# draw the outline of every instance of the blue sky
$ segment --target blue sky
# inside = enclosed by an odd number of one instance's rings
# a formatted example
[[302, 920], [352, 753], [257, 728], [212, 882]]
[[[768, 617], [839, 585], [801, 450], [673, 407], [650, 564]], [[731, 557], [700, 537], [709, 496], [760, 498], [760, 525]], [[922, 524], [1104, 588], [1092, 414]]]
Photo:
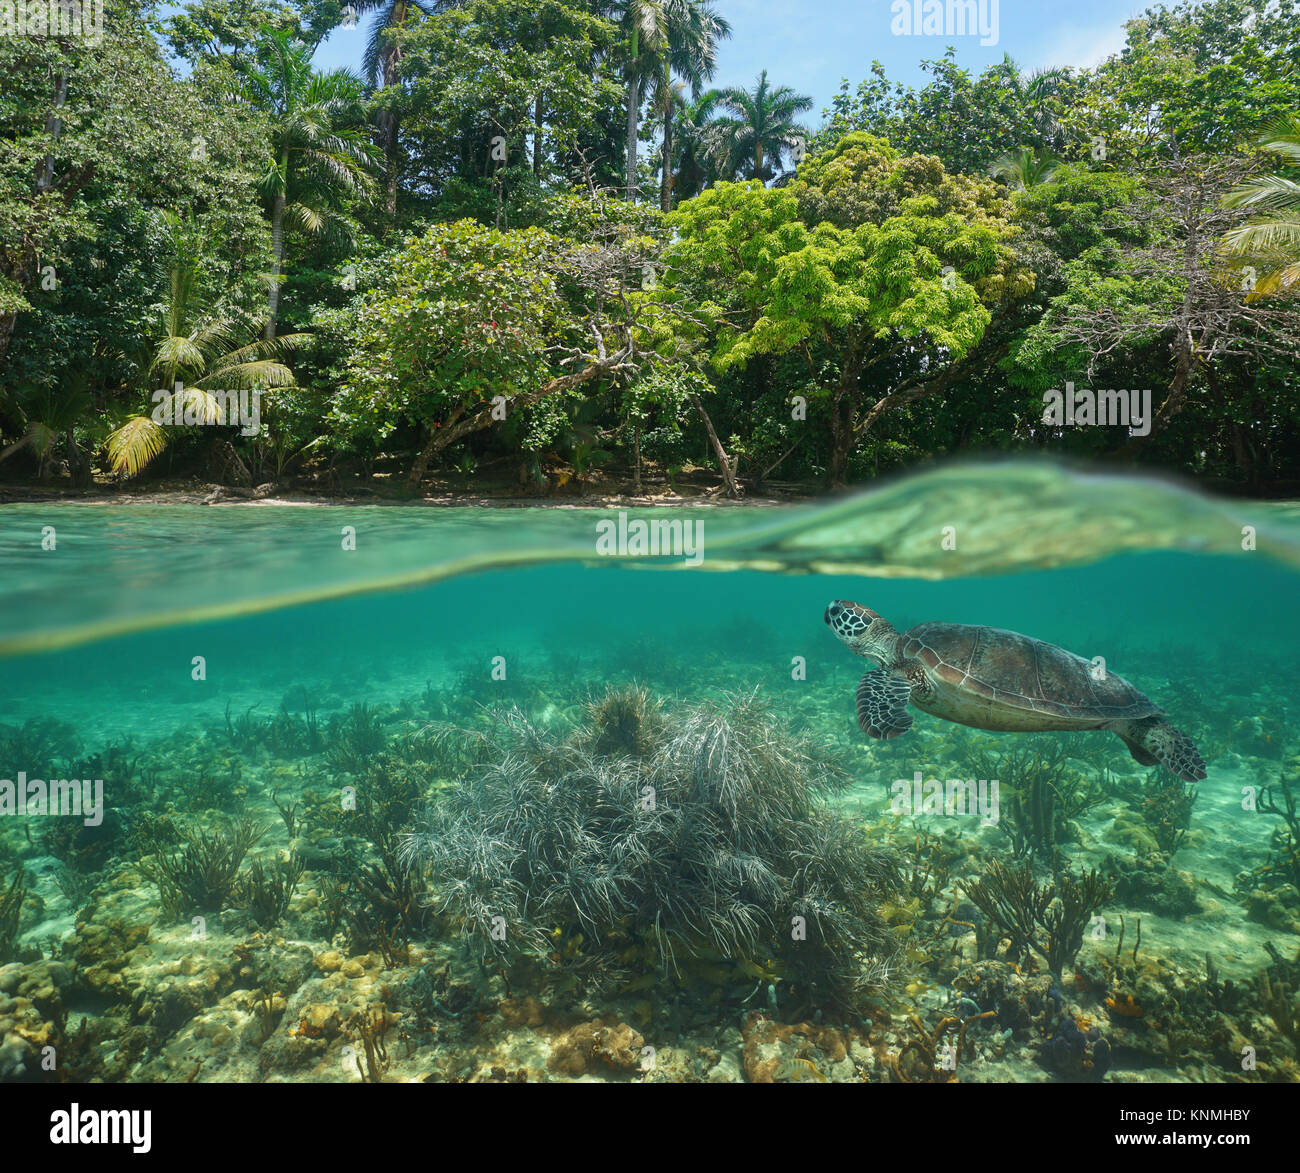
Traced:
[[[1024, 68], [1094, 65], [1123, 46], [1123, 23], [1153, 5], [1131, 0], [980, 0], [997, 12], [997, 45], [981, 46], [979, 36], [893, 35], [892, 0], [720, 0], [716, 8], [734, 28], [731, 39], [722, 45], [716, 85], [750, 85], [764, 67], [772, 81], [814, 96], [818, 115], [847, 77], [854, 86], [869, 73], [872, 60], [881, 60], [889, 80], [925, 84], [919, 61], [942, 56], [948, 44], [956, 47], [958, 63], [975, 72], [1009, 54]], [[358, 68], [367, 35], [365, 20], [357, 28], [337, 28], [315, 54], [317, 66]]]

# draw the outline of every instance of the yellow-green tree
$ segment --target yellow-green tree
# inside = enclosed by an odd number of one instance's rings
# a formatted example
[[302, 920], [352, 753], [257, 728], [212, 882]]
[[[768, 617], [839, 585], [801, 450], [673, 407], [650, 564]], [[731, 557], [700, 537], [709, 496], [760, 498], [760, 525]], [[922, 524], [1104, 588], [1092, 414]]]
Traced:
[[760, 183], [720, 184], [685, 204], [669, 218], [677, 237], [667, 253], [663, 292], [670, 315], [676, 312], [679, 333], [700, 342], [719, 373], [763, 355], [793, 355], [801, 358], [830, 418], [832, 484], [845, 485], [850, 457], [865, 434], [901, 405], [942, 391], [964, 374], [963, 362], [981, 342], [998, 306], [1031, 290], [1032, 275], [1018, 264], [1010, 244], [1009, 206], [996, 196], [991, 181], [949, 176], [935, 158], [902, 156], [872, 136], [854, 133], [833, 150], [806, 161], [797, 180], [783, 189], [767, 189]]

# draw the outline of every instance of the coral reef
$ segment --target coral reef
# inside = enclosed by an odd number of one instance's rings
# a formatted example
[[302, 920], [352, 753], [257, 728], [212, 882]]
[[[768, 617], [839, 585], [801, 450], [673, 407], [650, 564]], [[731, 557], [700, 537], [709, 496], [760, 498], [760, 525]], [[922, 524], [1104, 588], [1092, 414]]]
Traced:
[[[510, 652], [511, 681], [492, 680], [479, 654], [427, 684], [421, 663], [398, 694], [383, 671], [307, 682], [276, 673], [203, 718], [82, 747], [71, 725], [40, 719], [0, 727], [0, 743], [65, 764], [68, 776], [103, 777], [110, 802], [99, 828], [68, 819], [0, 826], [0, 1080], [93, 1081], [721, 1082], [1286, 1081], [1300, 1080], [1300, 895], [1295, 887], [1297, 760], [1282, 739], [1293, 723], [1271, 714], [1268, 762], [1251, 758], [1250, 713], [1261, 703], [1245, 673], [1219, 712], [1187, 722], [1239, 772], [1195, 791], [1133, 766], [1117, 740], [1067, 736], [997, 739], [956, 726], [915, 727], [905, 751], [941, 763], [984, 761], [1005, 786], [1001, 826], [894, 816], [877, 780], [897, 775], [895, 746], [864, 742], [844, 711], [843, 680], [772, 681], [771, 656], [742, 621], [724, 655], [702, 629], [689, 651], [637, 632], [600, 650], [562, 642]], [[1242, 784], [1273, 777], [1240, 834], [1217, 833]], [[747, 696], [716, 700], [718, 679], [762, 676], [779, 699], [772, 711]], [[574, 686], [580, 678], [603, 679], [594, 696]], [[355, 688], [385, 683], [361, 705]]]
[[553, 1042], [547, 1064], [549, 1070], [569, 1076], [581, 1076], [598, 1063], [611, 1070], [621, 1072], [633, 1071], [639, 1066], [644, 1039], [639, 1033], [625, 1023], [595, 1021], [580, 1024], [565, 1032]]

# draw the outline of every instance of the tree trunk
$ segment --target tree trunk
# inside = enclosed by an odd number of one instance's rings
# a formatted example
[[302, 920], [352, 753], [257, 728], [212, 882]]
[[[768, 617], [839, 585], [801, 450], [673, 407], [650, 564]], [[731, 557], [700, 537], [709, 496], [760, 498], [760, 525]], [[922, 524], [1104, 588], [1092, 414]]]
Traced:
[[733, 498], [741, 497], [741, 490], [736, 480], [731, 460], [722, 445], [710, 418], [698, 394], [690, 396], [692, 403], [703, 422], [710, 442], [721, 471], [727, 496]]
[[386, 161], [385, 170], [385, 212], [391, 218], [396, 217], [399, 166], [398, 153], [398, 120], [395, 114], [384, 112], [380, 117], [383, 139], [383, 149]]
[[1257, 487], [1256, 461], [1253, 446], [1249, 442], [1247, 430], [1243, 425], [1234, 420], [1229, 420], [1229, 438], [1235, 464], [1242, 474], [1247, 488], [1253, 492]]
[[[853, 423], [854, 410], [850, 407], [845, 416], [848, 426], [848, 445], [845, 451], [845, 466], [854, 447], [884, 416], [900, 406], [939, 394], [968, 376], [976, 369], [991, 369], [1008, 353], [1009, 345], [1005, 340], [988, 341], [990, 336], [987, 330], [984, 338], [961, 359], [948, 365], [941, 373], [925, 380], [907, 382], [894, 388], [882, 396]], [[845, 397], [852, 402], [847, 390], [856, 387], [857, 378], [863, 368], [859, 359], [855, 364], [852, 384], [842, 381]]]
[[[59, 73], [55, 79], [55, 86], [51, 113], [47, 116], [45, 129], [51, 140], [51, 145], [58, 140], [62, 127], [62, 121], [57, 112], [65, 105], [67, 86], [67, 76]], [[45, 155], [37, 176], [35, 189], [37, 195], [44, 193], [52, 185], [54, 172], [54, 155], [52, 150]]]
[[626, 198], [630, 201], [635, 198], [636, 188], [637, 134], [639, 106], [639, 89], [637, 73], [637, 63], [639, 39], [638, 30], [634, 28], [632, 34], [631, 51], [628, 66], [627, 96], [626, 167]]
[[830, 479], [832, 489], [847, 488], [847, 464], [852, 451], [853, 431], [850, 417], [852, 401], [846, 388], [841, 385], [836, 387], [832, 395], [831, 414], [832, 433], [831, 442]]
[[642, 469], [640, 435], [640, 425], [635, 425], [633, 429], [634, 479], [634, 492], [639, 495], [642, 491]]
[[429, 436], [417, 456], [408, 476], [408, 487], [412, 492], [418, 490], [427, 472], [432, 459], [438, 449], [438, 429], [431, 427]]
[[90, 460], [76, 442], [73, 428], [68, 428], [65, 432], [65, 444], [72, 486], [81, 489], [90, 487], [92, 480]]
[[671, 68], [665, 61], [664, 70], [665, 105], [663, 117], [663, 132], [660, 200], [662, 212], [668, 213], [671, 209], [672, 175], [671, 154], [673, 106], [671, 84]]
[[628, 101], [626, 159], [626, 198], [630, 201], [635, 198], [637, 189], [636, 178], [638, 110], [637, 82], [634, 76], [628, 82]]
[[[396, 215], [399, 165], [399, 120], [396, 114], [386, 110], [380, 116], [379, 121], [383, 142], [383, 150], [386, 161], [386, 179], [385, 210], [390, 219]], [[384, 49], [382, 61], [382, 79], [384, 88], [396, 86], [399, 80], [401, 52], [398, 46], [393, 45]], [[392, 12], [390, 27], [404, 26], [408, 8], [403, 0], [399, 0]]]
[[[413, 492], [418, 489], [433, 457], [463, 437], [493, 425], [493, 404], [489, 402], [478, 406], [473, 414], [465, 415], [466, 404], [457, 407], [441, 425], [430, 429], [430, 433], [408, 475], [408, 486]], [[634, 353], [630, 343], [626, 348], [612, 355], [602, 357], [581, 370], [554, 378], [530, 391], [515, 395], [509, 401], [510, 411], [516, 411], [599, 377], [624, 372], [630, 369]]]

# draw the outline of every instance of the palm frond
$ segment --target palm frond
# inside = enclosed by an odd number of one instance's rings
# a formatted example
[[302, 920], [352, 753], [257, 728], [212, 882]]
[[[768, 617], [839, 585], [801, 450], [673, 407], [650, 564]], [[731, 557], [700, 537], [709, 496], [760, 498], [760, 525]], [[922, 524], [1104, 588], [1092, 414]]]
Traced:
[[217, 367], [204, 376], [202, 383], [211, 388], [232, 390], [253, 389], [259, 387], [286, 387], [294, 385], [294, 377], [290, 368], [273, 360], [264, 359], [245, 362], [224, 364]]
[[1236, 187], [1223, 198], [1224, 207], [1234, 208], [1250, 207], [1265, 211], [1283, 208], [1300, 208], [1300, 183], [1286, 176], [1273, 174], [1259, 177]]
[[147, 416], [133, 416], [109, 436], [106, 444], [110, 467], [116, 472], [124, 472], [133, 477], [159, 455], [166, 445], [166, 435], [164, 429]]
[[1224, 249], [1232, 254], [1263, 253], [1300, 248], [1300, 210], [1286, 215], [1258, 218], [1228, 230], [1224, 236]]

